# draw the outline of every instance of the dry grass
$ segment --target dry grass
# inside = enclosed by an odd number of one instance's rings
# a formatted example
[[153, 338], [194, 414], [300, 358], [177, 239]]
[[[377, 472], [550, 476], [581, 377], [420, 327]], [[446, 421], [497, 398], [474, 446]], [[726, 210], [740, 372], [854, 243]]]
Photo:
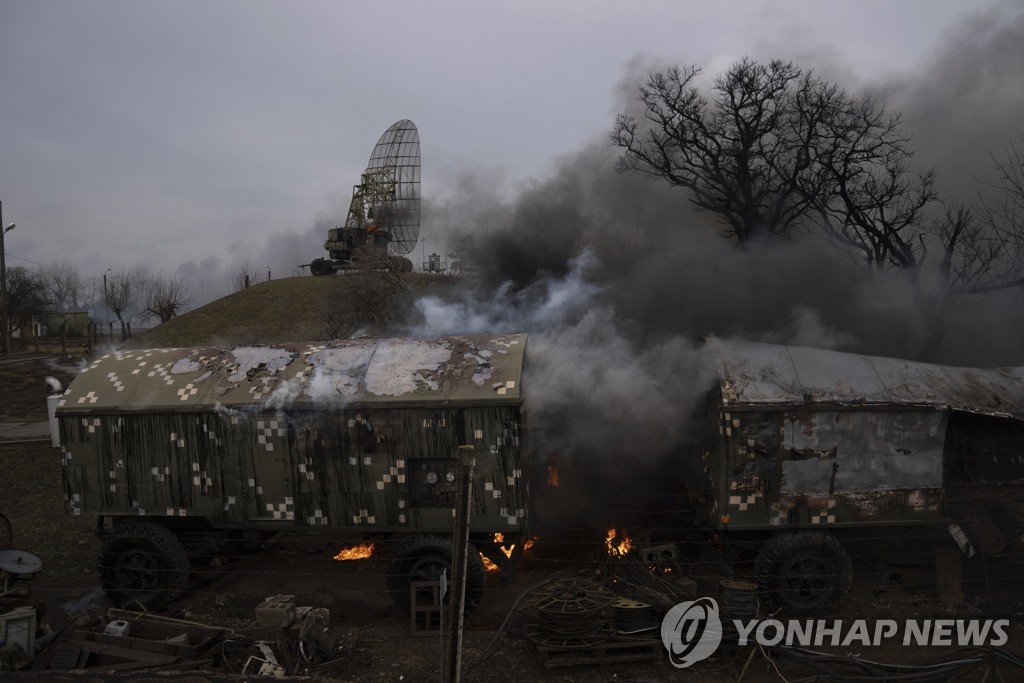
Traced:
[[[80, 594], [84, 588], [95, 586], [95, 567], [98, 550], [93, 519], [66, 516], [64, 506], [60, 451], [52, 447], [47, 439], [34, 443], [0, 443], [0, 512], [8, 518], [12, 527], [14, 547], [37, 555], [43, 562], [44, 569], [35, 580], [34, 598], [39, 601], [57, 603]], [[16, 354], [0, 362], [0, 385], [3, 389], [4, 400], [0, 401], [0, 421], [25, 422], [46, 420], [46, 400], [49, 390], [43, 379], [49, 375], [55, 376], [66, 386], [72, 377], [71, 369], [54, 364], [55, 357], [36, 354]]]
[[0, 456], [3, 462], [3, 473], [0, 477], [0, 512], [10, 520], [13, 537], [13, 547], [33, 553], [43, 561], [43, 571], [36, 579], [36, 592], [41, 600], [49, 602], [52, 596], [57, 603], [63, 596], [74, 597], [96, 585], [96, 564], [99, 550], [94, 518], [68, 516], [65, 511], [61, 469], [61, 453], [47, 442], [41, 443], [0, 444]]
[[[336, 275], [321, 277], [304, 276], [262, 282], [206, 305], [137, 335], [130, 345], [138, 347], [172, 347], [206, 345], [249, 344], [323, 340], [331, 338], [330, 317], [339, 304], [359, 295], [361, 280], [357, 276]], [[449, 286], [455, 281], [447, 278], [414, 273], [400, 275], [406, 291], [413, 295], [435, 288]]]
[[316, 340], [326, 338], [325, 317], [326, 305], [333, 297], [344, 296], [343, 278], [296, 277], [262, 282], [210, 303], [140, 334], [133, 341], [133, 346], [159, 347], [186, 346], [223, 343], [270, 343], [300, 340]]

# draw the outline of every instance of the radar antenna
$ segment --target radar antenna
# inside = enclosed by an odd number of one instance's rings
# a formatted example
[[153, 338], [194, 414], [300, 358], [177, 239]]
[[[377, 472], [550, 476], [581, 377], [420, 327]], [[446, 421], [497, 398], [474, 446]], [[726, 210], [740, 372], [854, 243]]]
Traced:
[[309, 264], [312, 275], [324, 275], [351, 267], [355, 248], [367, 243], [388, 250], [398, 257], [395, 261], [400, 270], [408, 271], [412, 269], [411, 261], [401, 256], [412, 252], [417, 243], [420, 223], [420, 146], [417, 128], [411, 120], [403, 119], [390, 126], [381, 136], [373, 150], [359, 184], [354, 186], [351, 203], [344, 226], [330, 229], [324, 246], [330, 255], [328, 259], [316, 258]]

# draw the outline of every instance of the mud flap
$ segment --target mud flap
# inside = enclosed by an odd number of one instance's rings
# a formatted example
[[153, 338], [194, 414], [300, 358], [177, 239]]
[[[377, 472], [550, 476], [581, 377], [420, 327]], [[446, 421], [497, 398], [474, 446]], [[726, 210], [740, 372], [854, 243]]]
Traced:
[[951, 535], [966, 556], [971, 557], [977, 552], [988, 554], [997, 554], [1003, 551], [1007, 545], [1007, 541], [1003, 533], [992, 517], [986, 506], [976, 502], [965, 502], [957, 504], [955, 508], [950, 510], [953, 521], [949, 526], [949, 531]]
[[963, 554], [969, 558], [975, 556], [975, 550], [973, 545], [970, 541], [959, 524], [949, 524], [948, 529], [950, 534], [959, 547]]

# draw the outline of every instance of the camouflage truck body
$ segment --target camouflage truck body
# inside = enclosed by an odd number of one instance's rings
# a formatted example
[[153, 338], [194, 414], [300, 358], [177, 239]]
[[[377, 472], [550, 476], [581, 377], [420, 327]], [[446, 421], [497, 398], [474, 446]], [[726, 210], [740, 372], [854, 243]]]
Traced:
[[[954, 539], [966, 555], [1001, 552], [1024, 533], [1024, 368], [981, 369], [952, 367], [808, 348], [711, 339], [708, 344], [718, 370], [718, 381], [704, 412], [702, 467], [688, 487], [701, 523], [711, 527], [720, 538], [760, 538], [759, 566], [754, 569], [769, 590], [785, 590], [776, 573], [785, 570], [786, 556], [819, 555], [819, 569], [830, 578], [848, 573], [849, 561], [833, 538], [844, 535], [881, 538], [903, 526], [932, 525], [951, 545]], [[815, 608], [840, 596], [844, 579], [836, 579], [829, 597], [810, 601]]]
[[526, 337], [520, 334], [434, 339], [370, 339], [259, 347], [124, 350], [102, 356], [79, 373], [56, 407], [68, 512], [96, 516], [108, 526], [142, 519], [177, 532], [197, 528], [275, 531], [299, 527], [341, 527], [373, 533], [452, 534], [458, 446], [475, 447], [475, 470], [470, 530], [481, 543], [498, 531], [511, 538], [525, 533], [527, 518], [526, 454], [523, 449], [521, 383]]

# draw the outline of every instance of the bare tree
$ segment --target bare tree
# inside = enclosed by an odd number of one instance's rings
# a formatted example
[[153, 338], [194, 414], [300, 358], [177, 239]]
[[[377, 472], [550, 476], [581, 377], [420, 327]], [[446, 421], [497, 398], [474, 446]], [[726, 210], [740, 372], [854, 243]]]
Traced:
[[155, 275], [150, 277], [146, 284], [145, 293], [144, 309], [146, 313], [164, 323], [175, 317], [188, 302], [191, 297], [191, 289], [188, 283], [179, 275], [168, 277], [161, 275]]
[[23, 267], [17, 266], [7, 269], [7, 282], [8, 329], [2, 331], [9, 338], [13, 330], [22, 329], [31, 324], [33, 318], [46, 312], [51, 304], [46, 295], [46, 286], [37, 274]]
[[131, 272], [123, 271], [116, 274], [112, 272], [105, 282], [104, 301], [106, 305], [114, 314], [120, 324], [122, 341], [126, 341], [129, 337], [129, 329], [126, 319], [126, 313], [132, 305], [136, 281]]
[[246, 262], [240, 264], [233, 270], [232, 279], [233, 291], [240, 291], [256, 284], [259, 280], [258, 270], [251, 264]]
[[[972, 218], [969, 212], [951, 209], [942, 220], [932, 219], [929, 210], [938, 203], [934, 171], [919, 173], [912, 171], [908, 137], [902, 133], [898, 116], [890, 116], [868, 95], [849, 102], [828, 121], [828, 134], [834, 141], [815, 157], [815, 166], [822, 181], [813, 187], [802, 188], [818, 218], [812, 227], [870, 271], [890, 270], [900, 274], [910, 289], [925, 328], [926, 338], [918, 354], [919, 360], [933, 360], [945, 333], [954, 257], [971, 233]], [[942, 254], [937, 277], [925, 278], [925, 268], [931, 248]]]
[[856, 143], [828, 135], [828, 124], [848, 104], [848, 93], [789, 62], [776, 61], [764, 64], [745, 58], [714, 79], [710, 99], [698, 88], [699, 66], [677, 67], [651, 74], [637, 96], [644, 108], [644, 124], [628, 113], [618, 115], [611, 140], [625, 150], [619, 159], [618, 168], [654, 175], [691, 192], [690, 200], [698, 208], [716, 215], [727, 226], [725, 234], [742, 242], [757, 236], [786, 236], [810, 210], [809, 193], [813, 196], [824, 179], [813, 161], [818, 154], [829, 153], [828, 145]]
[[[970, 291], [974, 293], [982, 293], [1024, 286], [1024, 154], [1012, 140], [1008, 145], [1003, 159], [992, 155], [996, 181], [985, 183], [989, 191], [984, 195], [980, 194], [975, 204], [975, 210], [989, 242], [994, 242], [999, 246], [997, 254], [985, 253], [989, 258], [982, 260], [986, 267], [982, 270], [985, 277], [973, 282]], [[995, 247], [989, 245], [989, 252]], [[1020, 141], [1024, 145], [1024, 135]]]
[[909, 288], [924, 324], [926, 336], [917, 358], [933, 361], [946, 332], [949, 311], [959, 297], [1024, 285], [1024, 228], [1024, 160], [1013, 146], [997, 167], [1000, 181], [993, 185], [1001, 199], [997, 204], [980, 203], [974, 210], [943, 201], [936, 192], [934, 171], [914, 172], [911, 151], [898, 114], [890, 114], [880, 102], [867, 95], [858, 98], [792, 64], [775, 61], [765, 65], [744, 58], [714, 80], [710, 99], [697, 88], [698, 67], [654, 72], [638, 91], [646, 123], [622, 113], [616, 120], [612, 141], [624, 149], [618, 168], [647, 173], [689, 190], [693, 204], [716, 215], [727, 225], [726, 234], [742, 243], [756, 236], [787, 236], [797, 228], [823, 237], [869, 271], [890, 271], [900, 276]]
[[55, 308], [62, 311], [74, 310], [78, 308], [83, 284], [82, 278], [75, 265], [69, 260], [38, 268], [38, 277], [45, 284], [47, 297]]
[[807, 198], [817, 215], [817, 225], [831, 241], [844, 246], [869, 269], [882, 269], [892, 266], [904, 270], [914, 270], [919, 265], [915, 245], [927, 219], [925, 211], [938, 198], [934, 188], [934, 172], [913, 173], [910, 164], [912, 154], [908, 147], [909, 138], [902, 132], [898, 115], [890, 115], [869, 95], [858, 100], [844, 99], [842, 106], [829, 117], [824, 134], [826, 141], [815, 155], [815, 170], [820, 182], [798, 188]]
[[[934, 172], [916, 173], [910, 170], [910, 152], [890, 139], [873, 147], [885, 150], [869, 164], [845, 159], [822, 161], [834, 178], [831, 195], [815, 203], [820, 212], [820, 226], [832, 241], [850, 249], [871, 270], [894, 270], [902, 274], [911, 291], [925, 327], [926, 335], [917, 359], [934, 360], [948, 327], [948, 314], [964, 297], [1024, 286], [1024, 255], [1020, 207], [1024, 205], [1021, 158], [1011, 144], [1006, 162], [995, 161], [999, 182], [989, 185], [994, 191], [995, 203], [979, 198], [974, 209], [951, 202], [942, 202], [934, 188]], [[863, 134], [865, 126], [854, 122], [840, 134]], [[932, 217], [931, 207], [945, 205], [938, 217]]]

